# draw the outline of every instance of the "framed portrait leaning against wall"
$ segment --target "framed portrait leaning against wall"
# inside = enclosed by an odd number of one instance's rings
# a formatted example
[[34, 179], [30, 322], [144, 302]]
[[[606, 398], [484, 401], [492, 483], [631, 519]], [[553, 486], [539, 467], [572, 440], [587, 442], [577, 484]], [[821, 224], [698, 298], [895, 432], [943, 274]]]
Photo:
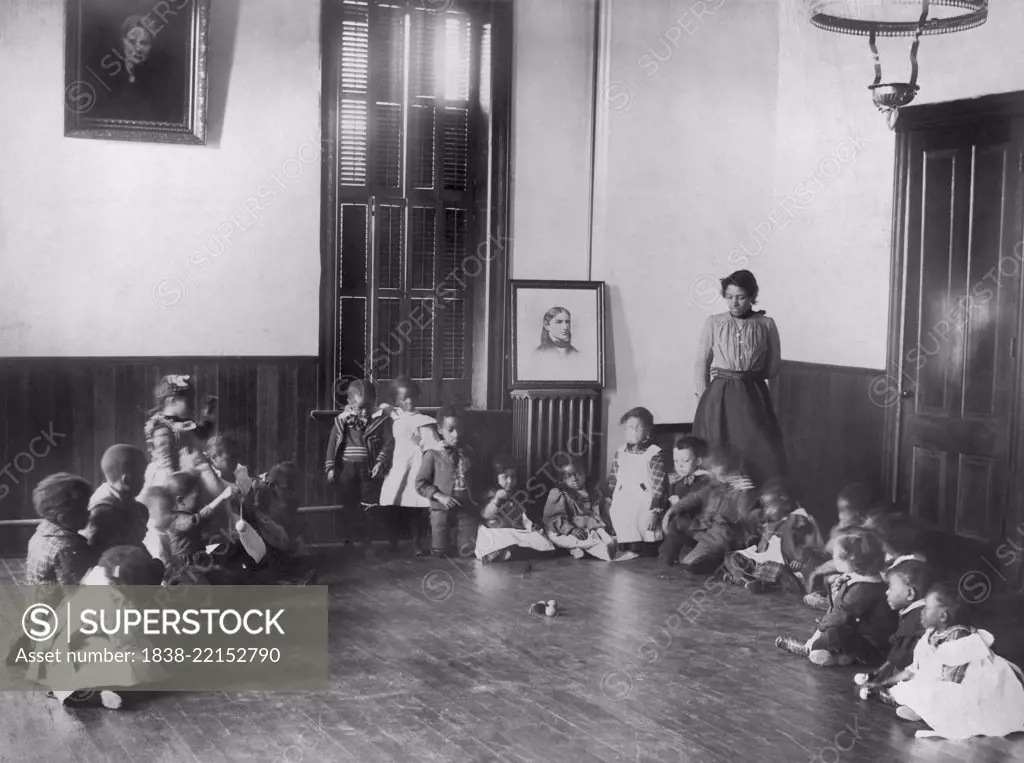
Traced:
[[604, 386], [604, 283], [589, 281], [536, 281], [514, 280], [511, 284], [511, 375], [513, 389], [574, 387], [599, 388]]
[[175, 143], [206, 144], [207, 58], [210, 0], [66, 0], [64, 117], [66, 137]]

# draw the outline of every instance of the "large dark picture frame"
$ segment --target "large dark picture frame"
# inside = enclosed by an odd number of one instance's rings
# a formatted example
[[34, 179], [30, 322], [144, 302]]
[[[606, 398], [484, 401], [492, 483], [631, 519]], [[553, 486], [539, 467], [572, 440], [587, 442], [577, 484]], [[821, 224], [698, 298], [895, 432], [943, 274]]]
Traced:
[[64, 109], [66, 137], [192, 144], [206, 144], [207, 61], [210, 0], [66, 0]]
[[511, 285], [510, 316], [511, 340], [511, 380], [513, 389], [603, 388], [605, 380], [605, 362], [604, 283], [591, 281], [543, 281], [512, 280]]

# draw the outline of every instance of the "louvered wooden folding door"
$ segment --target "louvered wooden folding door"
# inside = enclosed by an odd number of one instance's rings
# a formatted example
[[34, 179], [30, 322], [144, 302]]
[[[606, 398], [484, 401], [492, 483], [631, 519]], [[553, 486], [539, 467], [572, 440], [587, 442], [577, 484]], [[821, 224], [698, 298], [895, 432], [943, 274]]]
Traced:
[[382, 385], [402, 374], [418, 380], [424, 390], [423, 406], [469, 397], [471, 372], [471, 280], [482, 268], [473, 258], [481, 240], [486, 240], [486, 218], [477, 211], [486, 203], [490, 88], [490, 24], [448, 3], [421, 2], [333, 2], [325, 10], [325, 68], [325, 99], [333, 92], [336, 103], [325, 104], [325, 133], [333, 154], [325, 182], [334, 201], [328, 237], [334, 274], [336, 320], [331, 345], [335, 375], [351, 377], [370, 376]]

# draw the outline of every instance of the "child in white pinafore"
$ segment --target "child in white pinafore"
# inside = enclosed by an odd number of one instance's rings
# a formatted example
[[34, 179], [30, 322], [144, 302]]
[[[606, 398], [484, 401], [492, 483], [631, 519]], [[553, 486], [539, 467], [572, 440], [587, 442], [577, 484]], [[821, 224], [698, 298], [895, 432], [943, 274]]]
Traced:
[[415, 481], [422, 459], [423, 450], [442, 447], [436, 428], [436, 420], [415, 410], [421, 392], [417, 383], [402, 375], [392, 382], [395, 406], [392, 415], [392, 436], [385, 447], [385, 455], [391, 463], [391, 467], [382, 484], [379, 505], [389, 515], [393, 548], [397, 546], [398, 537], [403, 524], [408, 524], [413, 540], [415, 556], [425, 556], [430, 545], [424, 547], [424, 541], [430, 532], [429, 513], [429, 501], [416, 491]]
[[652, 413], [645, 408], [639, 407], [627, 411], [619, 421], [625, 426], [626, 444], [616, 452], [608, 480], [608, 488], [612, 498], [609, 516], [620, 549], [648, 556], [658, 555], [658, 545], [663, 538], [662, 521], [667, 490], [665, 456], [661, 448], [650, 441], [654, 425]]
[[989, 632], [969, 626], [969, 611], [955, 584], [938, 583], [929, 590], [921, 616], [921, 624], [927, 628], [915, 647], [912, 666], [881, 682], [865, 684], [872, 689], [887, 689], [899, 717], [909, 721], [923, 722], [931, 728], [918, 730], [916, 736], [962, 740], [977, 736], [1001, 737], [1024, 731], [1024, 675], [1018, 667], [992, 652], [993, 637]]

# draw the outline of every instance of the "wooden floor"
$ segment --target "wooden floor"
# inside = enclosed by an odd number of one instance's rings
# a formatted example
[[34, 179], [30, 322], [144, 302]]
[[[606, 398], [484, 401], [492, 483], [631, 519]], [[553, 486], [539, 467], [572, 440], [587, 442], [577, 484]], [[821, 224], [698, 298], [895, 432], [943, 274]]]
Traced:
[[[752, 762], [1024, 761], [1024, 735], [1005, 740], [976, 739], [966, 743], [914, 738], [915, 725], [899, 721], [889, 709], [855, 700], [850, 669], [821, 669], [775, 650], [776, 634], [810, 635], [815, 613], [776, 595], [758, 596], [663, 569], [648, 560], [611, 564], [562, 558], [491, 565], [407, 557], [403, 554], [363, 557], [339, 551], [325, 576], [331, 587], [331, 689], [321, 694], [168, 694], [151, 699], [133, 711], [65, 710], [38, 694], [0, 693], [0, 760], [57, 763], [280, 761], [581, 761]], [[990, 601], [980, 615], [1006, 656], [1020, 659], [1006, 648], [1024, 646], [1021, 610]], [[554, 598], [565, 612], [554, 620], [527, 614], [529, 603]], [[20, 578], [20, 562], [0, 565], [0, 585]], [[680, 608], [692, 621], [671, 616]]]

